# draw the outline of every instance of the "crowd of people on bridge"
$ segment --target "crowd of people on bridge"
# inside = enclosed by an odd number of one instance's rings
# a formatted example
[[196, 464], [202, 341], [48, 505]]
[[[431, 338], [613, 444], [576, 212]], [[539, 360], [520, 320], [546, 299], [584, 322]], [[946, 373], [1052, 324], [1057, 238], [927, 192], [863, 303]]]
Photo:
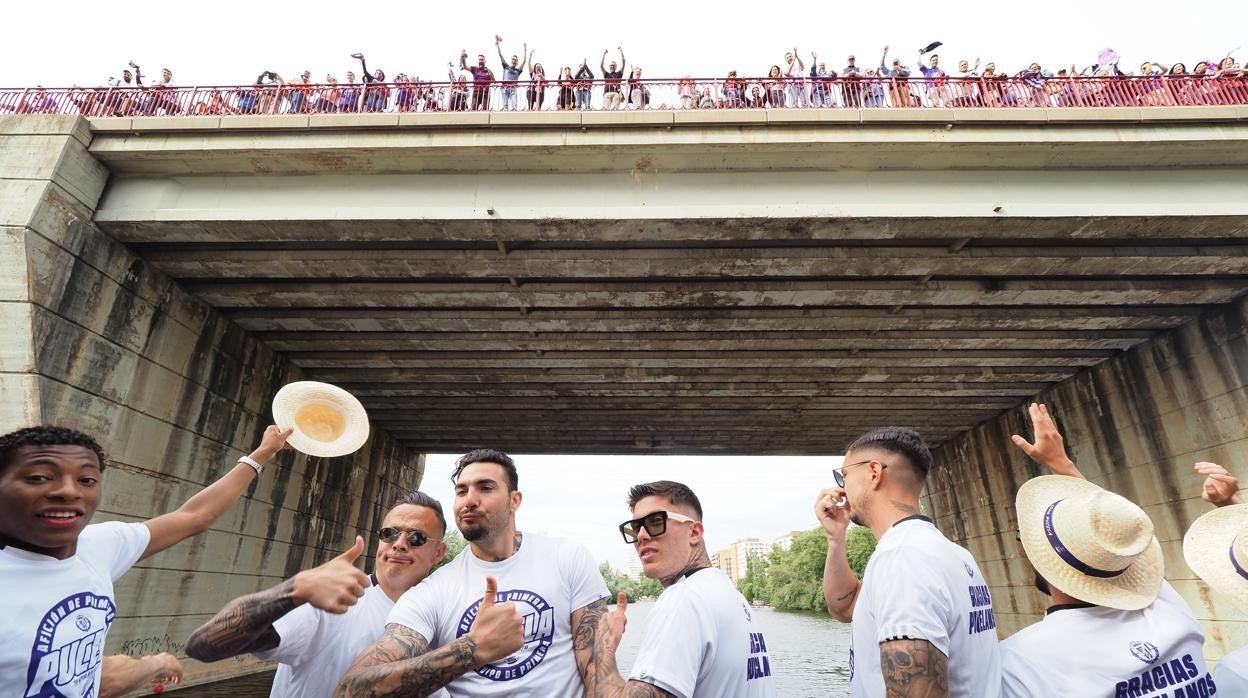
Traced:
[[1111, 48], [1099, 52], [1094, 63], [1050, 69], [1035, 61], [1017, 71], [999, 70], [994, 62], [962, 59], [948, 72], [938, 53], [941, 41], [922, 47], [912, 60], [883, 49], [878, 64], [849, 55], [839, 70], [811, 50], [809, 58], [795, 46], [767, 70], [729, 71], [721, 78], [668, 77], [657, 81], [644, 76], [642, 67], [628, 62], [622, 47], [604, 51], [596, 62], [587, 57], [547, 71], [525, 41], [519, 53], [505, 53], [502, 37], [496, 34], [494, 52], [476, 54], [470, 62], [467, 49], [447, 65], [446, 81], [401, 71], [389, 78], [382, 68], [369, 69], [363, 53], [351, 54], [359, 63], [359, 73], [349, 69], [341, 79], [332, 72], [321, 78], [306, 69], [290, 78], [270, 69], [261, 71], [251, 84], [227, 88], [200, 87], [191, 92], [176, 89], [171, 70], [164, 68], [158, 81], [145, 85], [140, 67], [133, 62], [104, 87], [55, 91], [40, 87], [0, 96], [0, 111], [27, 113], [79, 113], [90, 116], [223, 115], [478, 111], [605, 110], [764, 108], [1034, 107], [1219, 105], [1248, 103], [1248, 80], [1233, 56], [1168, 64], [1145, 61], [1133, 72]]
[[[453, 521], [468, 544], [448, 565], [432, 570], [445, 555], [446, 516], [440, 503], [420, 491], [405, 494], [385, 514], [375, 535], [375, 567], [369, 575], [354, 564], [366, 548], [363, 534], [340, 556], [260, 591], [235, 598], [186, 641], [186, 654], [205, 663], [247, 654], [279, 662], [272, 696], [485, 696], [765, 698], [776, 695], [777, 655], [803, 649], [775, 645], [754, 619], [749, 604], [707, 555], [703, 506], [691, 488], [670, 480], [637, 484], [626, 493], [628, 519], [616, 527], [641, 560], [643, 573], [663, 585], [631, 671], [621, 674], [615, 656], [627, 624], [627, 599], [622, 593], [610, 610], [607, 587], [588, 551], [576, 542], [520, 530], [516, 520], [523, 501], [516, 462], [500, 451], [480, 448], [460, 457], [454, 471]], [[902, 427], [877, 427], [854, 440], [813, 507], [828, 543], [823, 592], [830, 614], [853, 625], [848, 661], [852, 696], [1058, 697], [1248, 696], [1248, 647], [1231, 652], [1211, 672], [1205, 660], [1203, 626], [1164, 575], [1166, 562], [1149, 516], [1138, 504], [1086, 480], [1073, 462], [1045, 405], [1031, 404], [1032, 441], [1016, 434], [1014, 445], [1049, 471], [1019, 487], [1015, 504], [1018, 540], [1029, 564], [994, 569], [994, 584], [1031, 582], [1052, 603], [1043, 619], [999, 643], [991, 588], [972, 552], [954, 543], [923, 512], [919, 502], [935, 464], [920, 434]], [[28, 427], [0, 437], [0, 576], [9, 592], [0, 597], [0, 696], [96, 696], [143, 686], [153, 674], [127, 668], [125, 658], [102, 658], [106, 632], [117, 614], [112, 583], [138, 561], [207, 530], [244, 494], [292, 434], [271, 425], [254, 451], [176, 510], [148, 521], [89, 524], [101, 499], [106, 457], [95, 438], [71, 428]], [[1248, 609], [1248, 509], [1239, 499], [1237, 478], [1216, 463], [1196, 463], [1203, 498], [1218, 509], [1198, 517], [1183, 542], [1183, 557], [1215, 592]], [[849, 566], [845, 539], [851, 523], [869, 527], [879, 542], [860, 580]], [[182, 672], [176, 660], [155, 670], [173, 680]]]

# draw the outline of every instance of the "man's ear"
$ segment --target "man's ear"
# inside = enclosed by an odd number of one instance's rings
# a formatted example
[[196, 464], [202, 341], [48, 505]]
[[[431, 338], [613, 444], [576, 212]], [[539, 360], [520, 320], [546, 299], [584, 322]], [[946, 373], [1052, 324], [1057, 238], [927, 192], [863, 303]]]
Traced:
[[696, 545], [703, 541], [704, 533], [704, 526], [702, 522], [697, 521], [691, 524], [692, 533], [691, 538], [691, 544]]
[[510, 494], [510, 509], [513, 513], [519, 508], [523, 498], [522, 493], [518, 490], [515, 491]]

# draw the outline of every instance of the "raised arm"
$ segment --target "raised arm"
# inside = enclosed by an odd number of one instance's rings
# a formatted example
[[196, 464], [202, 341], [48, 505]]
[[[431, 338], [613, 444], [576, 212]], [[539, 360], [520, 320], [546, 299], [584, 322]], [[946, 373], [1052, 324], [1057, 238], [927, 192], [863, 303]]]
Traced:
[[604, 50], [600, 59], [600, 70], [604, 75], [606, 72], [605, 63], [605, 59], [608, 53], [608, 49], [604, 49]]
[[378, 698], [389, 696], [426, 696], [443, 687], [464, 673], [507, 656], [523, 645], [523, 621], [512, 603], [496, 605], [497, 583], [493, 577], [487, 577], [485, 594], [477, 616], [469, 633], [431, 651], [427, 639], [408, 627], [398, 624], [388, 624], [380, 640], [361, 653], [340, 681], [333, 695], [337, 698], [359, 697]]
[[235, 599], [210, 620], [192, 633], [186, 645], [186, 655], [203, 662], [212, 662], [242, 654], [273, 649], [279, 646], [281, 638], [272, 624], [300, 605], [311, 603], [314, 607], [333, 613], [343, 613], [358, 601], [370, 584], [369, 577], [352, 564], [364, 550], [364, 538], [357, 536], [353, 547], [325, 564], [302, 572], [271, 588]]
[[948, 698], [948, 658], [927, 640], [898, 639], [880, 643], [880, 661], [887, 697], [892, 698]]
[[501, 63], [505, 69], [507, 66], [506, 60], [503, 53], [501, 49], [501, 37], [496, 35], [496, 50]]
[[624, 52], [621, 46], [617, 46], [617, 50], [619, 51], [621, 59], [619, 70], [621, 72], [625, 72], [626, 61]]
[[1021, 450], [1034, 460], [1046, 466], [1053, 474], [1070, 476], [1086, 479], [1067, 455], [1064, 446], [1063, 439], [1049, 413], [1045, 404], [1039, 403], [1031, 403], [1028, 408], [1033, 427], [1034, 443], [1029, 442], [1020, 435], [1012, 435], [1012, 442]]
[[[650, 684], [635, 680], [625, 681], [619, 671], [615, 654], [626, 627], [627, 594], [619, 592], [615, 611], [603, 614], [591, 638], [594, 644], [592, 657], [597, 684], [592, 690], [589, 683], [585, 684], [585, 698], [670, 698], [672, 694]], [[583, 637], [577, 633], [578, 667], [580, 662], [579, 646]]]
[[1238, 493], [1239, 487], [1237, 479], [1224, 468], [1216, 463], [1206, 462], [1199, 462], [1194, 465], [1195, 472], [1207, 476], [1202, 486], [1202, 498], [1216, 507], [1220, 507], [1242, 503], [1242, 499]]
[[823, 528], [828, 542], [828, 550], [825, 560], [823, 590], [828, 610], [831, 616], [842, 622], [851, 621], [861, 584], [847, 561], [846, 536], [850, 520], [850, 508], [843, 489], [834, 488], [821, 490], [815, 506], [815, 513]]
[[533, 49], [528, 51], [525, 63], [524, 70], [531, 73], [532, 69], [533, 63], [532, 59], [536, 49]]
[[[145, 522], [150, 534], [149, 543], [140, 559], [147, 558], [207, 529], [240, 497], [257, 475], [253, 468], [240, 460], [228, 473], [190, 498], [175, 511], [156, 517]], [[286, 440], [293, 431], [270, 425], [264, 433], [261, 443], [250, 455], [251, 459], [264, 464], [285, 446]]]

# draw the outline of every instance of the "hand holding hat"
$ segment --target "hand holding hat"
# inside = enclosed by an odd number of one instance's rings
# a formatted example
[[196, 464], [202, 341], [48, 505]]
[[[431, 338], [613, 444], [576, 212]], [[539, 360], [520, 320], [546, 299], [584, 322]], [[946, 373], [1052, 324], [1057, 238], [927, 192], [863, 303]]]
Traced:
[[369, 423], [367, 414], [360, 401], [348, 392], [331, 384], [312, 381], [299, 381], [284, 386], [274, 398], [272, 409], [278, 427], [292, 430], [287, 441], [294, 448], [309, 455], [321, 457], [335, 457], [349, 454], [359, 449], [369, 438]]

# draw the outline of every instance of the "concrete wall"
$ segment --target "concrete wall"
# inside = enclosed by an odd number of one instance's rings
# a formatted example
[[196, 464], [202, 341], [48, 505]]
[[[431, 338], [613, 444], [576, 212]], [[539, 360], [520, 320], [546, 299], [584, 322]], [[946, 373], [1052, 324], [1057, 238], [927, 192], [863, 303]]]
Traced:
[[[270, 420], [269, 401], [281, 384], [300, 378], [298, 370], [97, 229], [90, 220], [109, 173], [85, 151], [91, 137], [79, 119], [0, 119], [0, 328], [0, 433], [31, 424], [59, 423], [96, 435], [111, 458], [97, 520], [142, 520], [172, 510], [252, 449]], [[141, 563], [117, 582], [119, 614], [108, 640], [108, 653], [147, 654], [166, 650], [181, 654], [187, 635], [234, 596], [263, 588], [339, 552], [358, 531], [369, 538], [385, 508], [401, 493], [419, 486], [424, 456], [401, 447], [384, 432], [378, 432], [358, 454], [341, 459], [316, 459], [289, 452], [261, 475], [243, 500], [226, 513], [210, 531]], [[253, 659], [241, 659], [210, 665], [187, 661], [189, 682], [249, 671], [259, 666]]]
[[[1037, 400], [1047, 403], [1065, 437], [1069, 453], [1087, 478], [1138, 503], [1152, 518], [1165, 558], [1166, 576], [1188, 602], [1205, 628], [1207, 657], [1214, 661], [1231, 649], [1248, 644], [1248, 617], [1199, 581], [1182, 559], [1182, 538], [1190, 523], [1211, 507], [1200, 498], [1201, 478], [1192, 471], [1193, 462], [1216, 461], [1248, 483], [1248, 299], [1211, 309], [1199, 319], [1131, 349], [1039, 394]], [[1015, 494], [1022, 481], [1043, 473], [1042, 467], [1026, 458], [1009, 442], [1012, 434], [1030, 435], [1030, 424], [1024, 405], [983, 424], [944, 445], [935, 454], [937, 465], [928, 493], [940, 528], [973, 551], [991, 584], [998, 626], [1004, 637], [1039, 619], [1048, 601], [1032, 588], [1033, 572], [1016, 538]]]

